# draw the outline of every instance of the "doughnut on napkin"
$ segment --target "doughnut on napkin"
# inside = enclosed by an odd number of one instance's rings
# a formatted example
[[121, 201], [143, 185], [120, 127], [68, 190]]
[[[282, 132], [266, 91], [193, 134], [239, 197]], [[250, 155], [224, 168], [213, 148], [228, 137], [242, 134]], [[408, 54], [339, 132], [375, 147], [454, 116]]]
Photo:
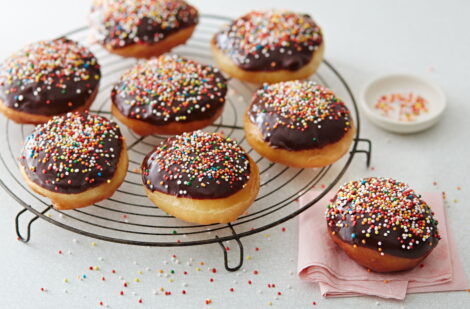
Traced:
[[[298, 273], [301, 279], [319, 284], [321, 295], [325, 297], [342, 297], [368, 295], [403, 300], [407, 293], [413, 293], [466, 290], [468, 288], [466, 276], [458, 255], [457, 248], [450, 229], [447, 225], [443, 200], [440, 193], [423, 193], [423, 198], [433, 210], [438, 221], [441, 238], [440, 242], [427, 258], [417, 267], [409, 271], [394, 273], [374, 273], [357, 264], [352, 260], [333, 242], [328, 233], [325, 215], [325, 211], [330, 199], [334, 197], [334, 193], [329, 193], [316, 204], [301, 214], [299, 220], [299, 240]], [[320, 193], [316, 191], [311, 191], [300, 198], [299, 202], [302, 207]]]

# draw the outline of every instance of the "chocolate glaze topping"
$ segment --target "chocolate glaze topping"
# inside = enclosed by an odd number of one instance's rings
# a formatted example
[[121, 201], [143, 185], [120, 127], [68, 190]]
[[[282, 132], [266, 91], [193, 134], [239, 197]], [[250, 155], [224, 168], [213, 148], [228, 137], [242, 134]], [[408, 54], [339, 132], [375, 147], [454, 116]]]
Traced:
[[268, 71], [285, 70], [294, 71], [298, 70], [311, 61], [315, 51], [323, 41], [321, 30], [308, 14], [298, 14], [284, 10], [268, 10], [266, 11], [253, 11], [235, 20], [214, 36], [214, 42], [219, 49], [228, 56], [242, 69], [250, 71]]
[[198, 24], [198, 13], [196, 9], [185, 2], [181, 0], [95, 0], [90, 16], [91, 27], [96, 39], [105, 45], [109, 45], [114, 48], [120, 48], [135, 44], [153, 44], [158, 42], [170, 35], [184, 28]]
[[68, 113], [67, 115], [55, 117], [47, 123], [36, 126], [35, 130], [26, 139], [19, 161], [29, 179], [38, 185], [50, 191], [72, 194], [82, 192], [106, 182], [110, 182], [116, 171], [123, 145], [123, 138], [117, 124], [101, 116], [85, 113]]
[[222, 75], [217, 68], [207, 65], [203, 65], [191, 60], [176, 56], [164, 55], [157, 58], [139, 63], [123, 75], [120, 80], [114, 87], [111, 95], [113, 103], [124, 116], [148, 122], [154, 125], [165, 125], [169, 122], [187, 122], [211, 118], [218, 110], [224, 106], [227, 89], [226, 79]]
[[100, 77], [100, 67], [94, 55], [86, 48], [73, 41], [63, 38], [53, 40], [37, 42], [27, 46], [9, 57], [0, 66], [0, 100], [8, 107], [26, 113], [50, 116], [67, 113], [85, 104], [93, 93], [98, 88]]
[[341, 100], [336, 97], [332, 91], [311, 81], [289, 81], [270, 85], [266, 84], [256, 92], [247, 113], [251, 122], [259, 128], [264, 139], [271, 147], [294, 151], [313, 149], [319, 149], [327, 145], [339, 141], [351, 127], [350, 112]]
[[343, 241], [351, 244], [376, 250], [382, 255], [387, 254], [407, 258], [418, 258], [423, 256], [436, 246], [440, 238], [437, 226], [438, 222], [433, 218], [434, 214], [429, 207], [414, 190], [410, 189], [408, 185], [389, 178], [368, 178], [358, 181], [352, 181], [342, 186], [327, 208], [326, 217], [329, 231], [334, 233]]
[[142, 164], [142, 179], [145, 186], [152, 191], [157, 191], [179, 197], [198, 199], [214, 199], [227, 197], [241, 190], [249, 180], [250, 174], [250, 164], [247, 154], [235, 141], [215, 133], [206, 133], [199, 130], [169, 138], [147, 155]]

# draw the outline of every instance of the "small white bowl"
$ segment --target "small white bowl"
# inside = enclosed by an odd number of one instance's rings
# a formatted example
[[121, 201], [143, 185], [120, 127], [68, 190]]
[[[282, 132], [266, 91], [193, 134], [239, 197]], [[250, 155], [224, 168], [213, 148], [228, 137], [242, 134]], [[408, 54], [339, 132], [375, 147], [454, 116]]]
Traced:
[[[421, 131], [427, 129], [437, 123], [442, 116], [446, 106], [446, 99], [444, 94], [440, 87], [433, 82], [425, 78], [408, 74], [390, 74], [376, 79], [367, 84], [361, 93], [360, 102], [362, 108], [366, 115], [373, 123], [382, 128], [397, 133], [412, 133]], [[420, 115], [413, 121], [402, 121], [384, 116], [374, 106], [378, 99], [383, 95], [395, 93], [408, 93], [411, 92], [421, 96], [427, 101], [428, 112]]]

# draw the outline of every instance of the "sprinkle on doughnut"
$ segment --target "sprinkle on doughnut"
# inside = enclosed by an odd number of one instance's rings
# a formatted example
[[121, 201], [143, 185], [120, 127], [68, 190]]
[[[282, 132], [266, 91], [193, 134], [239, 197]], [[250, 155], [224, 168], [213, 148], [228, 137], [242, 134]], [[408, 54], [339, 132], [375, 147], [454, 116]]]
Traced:
[[[332, 91], [317, 84], [312, 81], [303, 82], [301, 81], [290, 81], [271, 85], [265, 84], [263, 88], [258, 90], [257, 94], [263, 101], [266, 109], [262, 112], [275, 113], [279, 116], [276, 122], [273, 126], [274, 129], [279, 126], [283, 126], [293, 130], [304, 131], [309, 125], [320, 125], [324, 119], [338, 119], [344, 117], [349, 117], [349, 112], [345, 107], [339, 112], [335, 110], [336, 106], [344, 107], [344, 103], [337, 98]], [[351, 125], [347, 123], [347, 129]]]
[[253, 11], [235, 20], [216, 35], [216, 44], [223, 53], [230, 55], [233, 61], [246, 70], [277, 70], [281, 69], [296, 70], [310, 61], [313, 53], [323, 41], [321, 29], [316, 24], [309, 15], [296, 13], [285, 10], [268, 10], [264, 11]]
[[153, 124], [162, 124], [174, 121], [185, 122], [197, 119], [210, 118], [216, 110], [223, 106], [227, 89], [226, 79], [222, 75], [217, 68], [207, 65], [200, 64], [192, 60], [174, 55], [164, 55], [157, 58], [139, 63], [124, 74], [114, 88], [112, 94], [113, 102], [126, 117], [147, 121]]
[[198, 14], [196, 9], [189, 5], [185, 1], [177, 0], [95, 0], [92, 9], [90, 17], [96, 39], [105, 44], [108, 44], [115, 48], [123, 47], [133, 44], [151, 44], [156, 43], [162, 40], [172, 33], [180, 29], [197, 24], [198, 20]]
[[105, 182], [109, 182], [113, 176], [116, 169], [122, 148], [123, 138], [117, 125], [103, 117], [87, 113], [68, 113], [67, 115], [54, 118], [45, 124], [37, 126], [31, 135], [27, 138], [19, 161], [23, 166], [28, 177], [37, 184], [49, 190], [68, 193], [78, 193]]
[[250, 178], [250, 162], [245, 152], [236, 142], [217, 133], [207, 133], [200, 131], [189, 132], [168, 139], [146, 157], [142, 165], [142, 179], [147, 188], [152, 191], [157, 190], [161, 192], [183, 197], [197, 198], [219, 198], [228, 196], [238, 191], [244, 187]]
[[361, 246], [366, 246], [378, 250], [383, 256], [385, 253], [397, 256], [417, 257], [422, 255], [436, 246], [440, 236], [437, 229], [438, 222], [433, 218], [433, 213], [427, 204], [423, 201], [419, 195], [406, 184], [389, 178], [368, 178], [357, 181], [352, 181], [342, 186], [335, 197], [328, 206], [326, 213], [327, 222], [329, 229], [343, 240]]
[[266, 84], [256, 92], [248, 113], [252, 122], [257, 124], [261, 130], [264, 138], [273, 146], [294, 150], [320, 148], [327, 144], [333, 143], [340, 139], [351, 127], [350, 112], [342, 101], [330, 90], [319, 85], [312, 81], [289, 81], [270, 85]]
[[73, 41], [63, 38], [53, 40], [41, 41], [31, 44], [13, 54], [0, 65], [0, 97], [9, 107], [19, 110], [36, 114], [53, 115], [67, 112], [84, 104], [96, 88], [100, 79], [100, 67], [94, 55], [86, 48]]

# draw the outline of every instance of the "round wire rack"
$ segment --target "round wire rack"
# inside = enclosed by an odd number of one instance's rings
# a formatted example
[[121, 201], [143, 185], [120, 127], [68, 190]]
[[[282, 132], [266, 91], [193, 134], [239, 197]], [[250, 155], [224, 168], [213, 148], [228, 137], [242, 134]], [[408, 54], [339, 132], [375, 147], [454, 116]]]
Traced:
[[[15, 221], [18, 238], [25, 242], [30, 240], [32, 223], [39, 218], [68, 230], [97, 239], [126, 244], [146, 246], [186, 246], [219, 243], [223, 250], [226, 269], [231, 271], [239, 269], [243, 262], [243, 247], [240, 238], [264, 231], [296, 216], [313, 205], [332, 189], [346, 171], [357, 153], [365, 153], [370, 164], [371, 141], [360, 138], [360, 122], [358, 110], [354, 97], [345, 80], [329, 62], [324, 60], [318, 71], [311, 79], [334, 90], [350, 108], [357, 128], [356, 136], [349, 153], [333, 165], [315, 169], [305, 169], [291, 168], [270, 162], [257, 154], [246, 142], [242, 124], [243, 114], [257, 86], [230, 79], [226, 104], [223, 114], [213, 125], [204, 130], [221, 133], [238, 141], [256, 162], [260, 171], [261, 185], [259, 194], [248, 212], [229, 224], [196, 225], [184, 222], [165, 213], [150, 202], [144, 192], [139, 169], [143, 157], [163, 140], [164, 136], [154, 135], [143, 137], [136, 135], [125, 127], [120, 126], [128, 144], [129, 168], [125, 181], [112, 197], [86, 208], [64, 211], [54, 209], [47, 198], [37, 195], [28, 188], [21, 177], [16, 160], [25, 139], [33, 130], [33, 126], [16, 124], [3, 117], [0, 121], [0, 150], [0, 184], [24, 209], [19, 212]], [[124, 58], [110, 54], [98, 45], [89, 42], [87, 26], [64, 34], [69, 38], [88, 46], [98, 58], [102, 68], [102, 79], [99, 93], [91, 108], [92, 112], [111, 118], [110, 109], [110, 92], [113, 84], [124, 71], [136, 63], [136, 59]], [[176, 48], [171, 52], [205, 63], [212, 63], [209, 43], [212, 36], [224, 24], [230, 22], [228, 18], [203, 14], [193, 37], [184, 45]], [[228, 266], [227, 250], [223, 242], [235, 240], [239, 246], [240, 262], [234, 266]], [[296, 200], [314, 187], [320, 190], [316, 198], [299, 209]], [[358, 149], [361, 142], [366, 146], [365, 150]], [[29, 214], [28, 220], [20, 218], [25, 214]]]

